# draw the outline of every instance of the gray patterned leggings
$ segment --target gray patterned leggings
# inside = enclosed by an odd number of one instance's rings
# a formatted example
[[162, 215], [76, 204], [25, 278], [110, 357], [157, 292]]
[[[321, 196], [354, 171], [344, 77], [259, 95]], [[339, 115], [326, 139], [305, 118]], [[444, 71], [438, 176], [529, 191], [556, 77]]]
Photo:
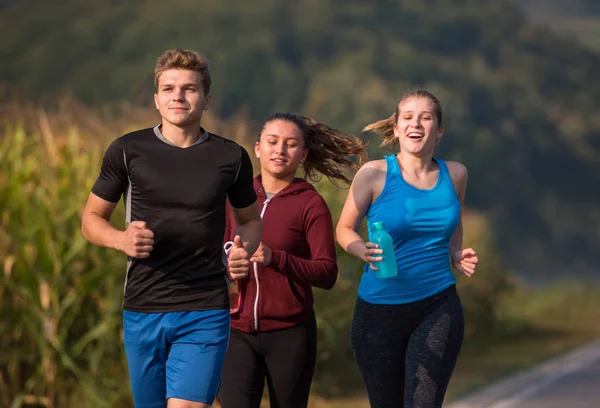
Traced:
[[442, 406], [444, 396], [462, 344], [464, 329], [462, 306], [455, 287], [452, 286], [428, 298], [413, 303], [397, 305], [382, 305], [368, 303], [359, 298], [356, 303], [351, 332], [351, 337], [354, 354], [368, 392], [371, 408], [438, 408]]

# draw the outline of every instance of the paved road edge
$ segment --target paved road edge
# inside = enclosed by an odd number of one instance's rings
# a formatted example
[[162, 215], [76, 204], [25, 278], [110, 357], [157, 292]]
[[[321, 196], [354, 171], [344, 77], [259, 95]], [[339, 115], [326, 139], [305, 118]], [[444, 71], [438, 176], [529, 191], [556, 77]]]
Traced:
[[444, 408], [514, 408], [519, 401], [571, 373], [590, 365], [600, 358], [600, 340], [573, 350], [564, 355], [545, 362], [533, 368], [526, 370], [494, 383], [459, 400], [444, 404]]

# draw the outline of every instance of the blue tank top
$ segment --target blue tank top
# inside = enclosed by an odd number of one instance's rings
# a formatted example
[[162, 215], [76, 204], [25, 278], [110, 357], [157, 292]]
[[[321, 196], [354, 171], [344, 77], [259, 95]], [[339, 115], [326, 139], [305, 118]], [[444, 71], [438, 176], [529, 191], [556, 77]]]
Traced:
[[392, 278], [378, 279], [371, 270], [369, 264], [365, 264], [364, 271], [358, 291], [359, 298], [374, 304], [402, 304], [417, 301], [433, 295], [456, 283], [451, 267], [449, 257], [449, 242], [460, 220], [460, 204], [445, 162], [434, 158], [439, 167], [439, 175], [436, 185], [431, 189], [425, 190], [417, 188], [407, 183], [403, 178], [395, 155], [385, 156], [387, 167], [385, 184], [382, 193], [367, 211], [367, 225], [370, 232], [372, 223], [383, 221], [394, 242], [398, 275]]

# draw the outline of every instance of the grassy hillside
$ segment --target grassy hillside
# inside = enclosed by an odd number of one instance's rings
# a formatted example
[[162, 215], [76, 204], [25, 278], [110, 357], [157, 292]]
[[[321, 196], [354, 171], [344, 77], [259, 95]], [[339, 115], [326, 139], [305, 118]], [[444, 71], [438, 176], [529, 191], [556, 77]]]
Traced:
[[[0, 15], [0, 79], [20, 95], [53, 108], [59, 94], [72, 93], [76, 98], [94, 106], [131, 102], [147, 106], [152, 94], [152, 68], [156, 58], [165, 49], [180, 46], [203, 50], [213, 63], [215, 111], [226, 119], [242, 111], [256, 122], [275, 110], [301, 111], [356, 135], [365, 124], [390, 115], [401, 92], [420, 84], [438, 94], [445, 106], [446, 133], [439, 152], [442, 157], [463, 161], [470, 170], [467, 204], [491, 216], [495, 238], [509, 267], [532, 279], [547, 280], [550, 276], [595, 274], [600, 260], [595, 225], [599, 225], [600, 165], [596, 158], [600, 151], [600, 83], [597, 78], [600, 55], [570, 39], [532, 24], [513, 2], [506, 0], [378, 0], [371, 2], [356, 0], [302, 0], [287, 3], [273, 0], [201, 2], [186, 0], [169, 5], [159, 0], [89, 2], [81, 0], [19, 0]], [[372, 158], [381, 154], [372, 139]]]
[[513, 0], [522, 7], [528, 17], [534, 22], [544, 24], [556, 31], [574, 37], [584, 45], [596, 50], [600, 51], [600, 3], [594, 0], [575, 0], [571, 1], [563, 0]]

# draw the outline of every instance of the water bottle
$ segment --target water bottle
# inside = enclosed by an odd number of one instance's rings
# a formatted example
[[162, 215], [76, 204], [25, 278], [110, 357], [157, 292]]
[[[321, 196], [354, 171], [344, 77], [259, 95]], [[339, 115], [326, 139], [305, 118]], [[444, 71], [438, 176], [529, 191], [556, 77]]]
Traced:
[[383, 257], [382, 261], [373, 263], [378, 270], [373, 272], [377, 278], [388, 278], [397, 276], [397, 266], [396, 262], [393, 242], [392, 238], [386, 230], [383, 222], [374, 222], [372, 225], [369, 241], [378, 245], [379, 249], [383, 250], [383, 254], [378, 255]]

